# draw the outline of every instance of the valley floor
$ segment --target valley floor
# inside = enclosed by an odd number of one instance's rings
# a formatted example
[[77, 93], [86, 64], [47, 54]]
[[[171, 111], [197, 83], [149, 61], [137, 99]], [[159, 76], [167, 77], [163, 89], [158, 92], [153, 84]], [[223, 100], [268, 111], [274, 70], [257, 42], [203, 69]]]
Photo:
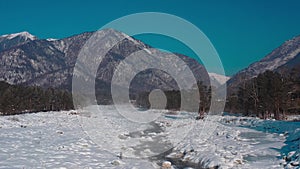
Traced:
[[299, 168], [300, 123], [268, 120], [263, 120], [247, 117], [223, 116], [209, 116], [204, 120], [194, 120], [194, 114], [183, 112], [172, 113], [165, 111], [155, 111], [149, 113], [161, 113], [161, 117], [150, 123], [132, 123], [123, 117], [111, 106], [96, 106], [89, 109], [90, 113], [97, 109], [101, 113], [97, 114], [75, 111], [47, 112], [9, 116], [0, 116], [0, 169], [13, 168], [160, 168], [162, 161], [167, 160], [172, 162], [174, 168], [209, 168], [218, 166], [224, 168]]

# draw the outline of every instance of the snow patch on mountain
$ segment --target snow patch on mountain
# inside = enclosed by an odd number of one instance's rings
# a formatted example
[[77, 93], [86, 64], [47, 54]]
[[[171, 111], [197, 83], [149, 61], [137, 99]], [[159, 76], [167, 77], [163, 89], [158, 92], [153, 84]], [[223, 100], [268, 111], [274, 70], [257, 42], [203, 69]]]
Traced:
[[48, 41], [55, 41], [59, 39], [50, 38], [45, 39]]

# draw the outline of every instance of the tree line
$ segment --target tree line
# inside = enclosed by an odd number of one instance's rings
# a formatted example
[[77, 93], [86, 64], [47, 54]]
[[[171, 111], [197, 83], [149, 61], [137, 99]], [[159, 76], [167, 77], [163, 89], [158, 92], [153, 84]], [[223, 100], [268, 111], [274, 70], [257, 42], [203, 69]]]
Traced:
[[[227, 111], [240, 112], [244, 115], [249, 116], [254, 116], [265, 119], [268, 118], [274, 118], [278, 120], [284, 120], [287, 114], [291, 112], [292, 105], [295, 105], [295, 101], [300, 98], [291, 99], [295, 93], [299, 93], [298, 89], [299, 87], [299, 79], [292, 75], [288, 76], [284, 76], [276, 72], [266, 71], [256, 77], [242, 83], [239, 87], [238, 91], [228, 97], [226, 107]], [[296, 104], [296, 109], [299, 114], [299, 105]]]
[[[297, 71], [291, 71], [290, 75], [284, 75], [277, 72], [267, 71], [260, 74], [256, 77], [241, 83], [237, 91], [231, 95], [227, 97], [225, 111], [235, 113], [240, 113], [246, 116], [255, 116], [263, 119], [272, 118], [279, 120], [285, 120], [288, 114], [300, 114], [300, 79]], [[212, 93], [212, 87], [205, 86], [202, 82], [198, 82], [197, 86], [199, 90], [199, 94], [200, 98], [191, 98], [199, 100], [199, 110], [190, 110], [186, 107], [185, 110], [190, 111], [198, 111], [201, 118], [204, 114], [208, 112], [211, 104], [211, 97], [216, 93]], [[181, 102], [181, 92], [193, 93], [193, 90], [185, 91], [172, 90], [170, 91], [164, 91], [167, 101], [166, 109], [170, 109], [179, 110]], [[136, 98], [136, 104], [141, 107], [146, 108], [150, 108], [149, 96], [150, 92], [141, 92]]]
[[46, 89], [36, 86], [11, 85], [5, 82], [0, 82], [0, 113], [3, 115], [10, 115], [24, 113], [36, 112], [45, 111], [49, 111], [68, 110], [73, 109], [73, 105], [72, 96], [70, 92], [62, 90], [51, 88]]
[[[254, 116], [265, 119], [268, 118], [274, 118], [278, 120], [284, 120], [287, 114], [300, 114], [300, 79], [297, 71], [288, 76], [284, 76], [276, 72], [266, 71], [256, 77], [244, 82], [240, 85], [238, 91], [227, 97], [225, 112], [241, 113], [246, 116]], [[44, 89], [40, 87], [34, 86], [12, 85], [5, 82], [0, 82], [0, 114], [5, 115], [9, 115], [23, 113], [45, 111], [50, 111], [67, 110], [74, 109], [72, 95], [69, 91], [51, 88]], [[212, 93], [212, 87], [205, 86], [202, 82], [198, 82], [194, 87], [194, 89], [181, 91], [175, 90], [163, 91], [167, 99], [166, 109], [177, 110], [181, 109], [181, 94], [185, 93], [191, 96], [195, 93], [195, 87], [198, 88], [200, 98], [188, 98], [191, 99], [196, 99], [200, 105], [198, 110], [193, 109], [195, 105], [189, 105], [183, 109], [187, 111], [199, 112], [199, 116], [203, 117], [206, 112], [208, 112], [211, 105], [211, 98], [214, 93]], [[149, 96], [150, 92], [139, 92], [135, 98], [137, 107], [150, 108]], [[101, 94], [102, 95], [97, 97], [97, 101], [103, 100], [109, 103], [110, 99], [111, 98], [103, 99], [105, 95]]]
[[[194, 112], [198, 112], [200, 116], [204, 116], [204, 114], [208, 112], [209, 108], [210, 108], [212, 91], [211, 87], [209, 87], [205, 85], [201, 82], [200, 81], [190, 90], [181, 90], [183, 91], [175, 90], [163, 91], [166, 97], [167, 101], [165, 109], [174, 110], [178, 110], [181, 108], [184, 110]], [[136, 98], [136, 102], [137, 106], [148, 109], [151, 105], [150, 106], [149, 98], [150, 92], [139, 92]], [[185, 94], [191, 97], [187, 98], [190, 99], [196, 99], [198, 104], [197, 106], [193, 105], [185, 105], [185, 107], [181, 107], [181, 94]], [[195, 87], [199, 88], [198, 89], [199, 94], [200, 98], [196, 98], [195, 91]], [[192, 101], [187, 100], [187, 103], [192, 103]], [[196, 111], [195, 107], [199, 107]]]

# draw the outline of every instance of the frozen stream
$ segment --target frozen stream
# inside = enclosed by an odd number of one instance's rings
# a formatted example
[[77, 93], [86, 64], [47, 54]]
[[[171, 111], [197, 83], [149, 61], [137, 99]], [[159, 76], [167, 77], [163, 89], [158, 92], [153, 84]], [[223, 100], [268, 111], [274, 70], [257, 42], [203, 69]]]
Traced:
[[[204, 121], [191, 119], [191, 114], [183, 112], [176, 114], [169, 114], [163, 111], [164, 116], [148, 124], [142, 124], [126, 123], [126, 119], [119, 116], [111, 106], [100, 106], [100, 110], [104, 112], [101, 116], [94, 116], [86, 117], [72, 111], [49, 112], [0, 117], [0, 169], [15, 168], [158, 168], [163, 160], [173, 161], [173, 168], [183, 168], [188, 166], [194, 168], [208, 168], [212, 167], [233, 168], [290, 168], [297, 167], [300, 132], [299, 123], [268, 121], [245, 117], [239, 117], [229, 116], [219, 117], [212, 123], [216, 128], [208, 139], [201, 139], [201, 130], [205, 129]], [[285, 154], [289, 160], [282, 159]], [[206, 121], [212, 120], [209, 116]], [[189, 127], [195, 123], [195, 127]], [[101, 117], [102, 121], [97, 119]]]

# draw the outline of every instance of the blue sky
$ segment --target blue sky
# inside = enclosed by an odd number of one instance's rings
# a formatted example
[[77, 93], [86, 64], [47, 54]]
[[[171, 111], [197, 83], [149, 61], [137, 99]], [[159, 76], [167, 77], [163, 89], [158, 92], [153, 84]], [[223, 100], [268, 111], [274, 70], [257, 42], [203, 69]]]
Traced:
[[[191, 22], [200, 28], [207, 36], [211, 41], [217, 50], [223, 63], [224, 68], [227, 75], [231, 75], [244, 68], [253, 62], [260, 59], [277, 47], [285, 41], [295, 36], [300, 35], [300, 1], [294, 0], [279, 1], [259, 0], [218, 0], [209, 0], [205, 1], [197, 0], [183, 0], [179, 1], [175, 0], [121, 0], [97, 1], [87, 0], [81, 1], [75, 0], [71, 1], [51, 0], [37, 1], [5, 0], [1, 0], [0, 5], [1, 22], [0, 34], [15, 33], [13, 32], [27, 31], [41, 38], [60, 38], [88, 31], [97, 30], [105, 24], [113, 20], [126, 15], [139, 12], [161, 12], [173, 14], [183, 18]], [[190, 50], [179, 44], [167, 38], [148, 35], [136, 37], [155, 47], [165, 48], [171, 51], [183, 53], [189, 55], [193, 55]]]

